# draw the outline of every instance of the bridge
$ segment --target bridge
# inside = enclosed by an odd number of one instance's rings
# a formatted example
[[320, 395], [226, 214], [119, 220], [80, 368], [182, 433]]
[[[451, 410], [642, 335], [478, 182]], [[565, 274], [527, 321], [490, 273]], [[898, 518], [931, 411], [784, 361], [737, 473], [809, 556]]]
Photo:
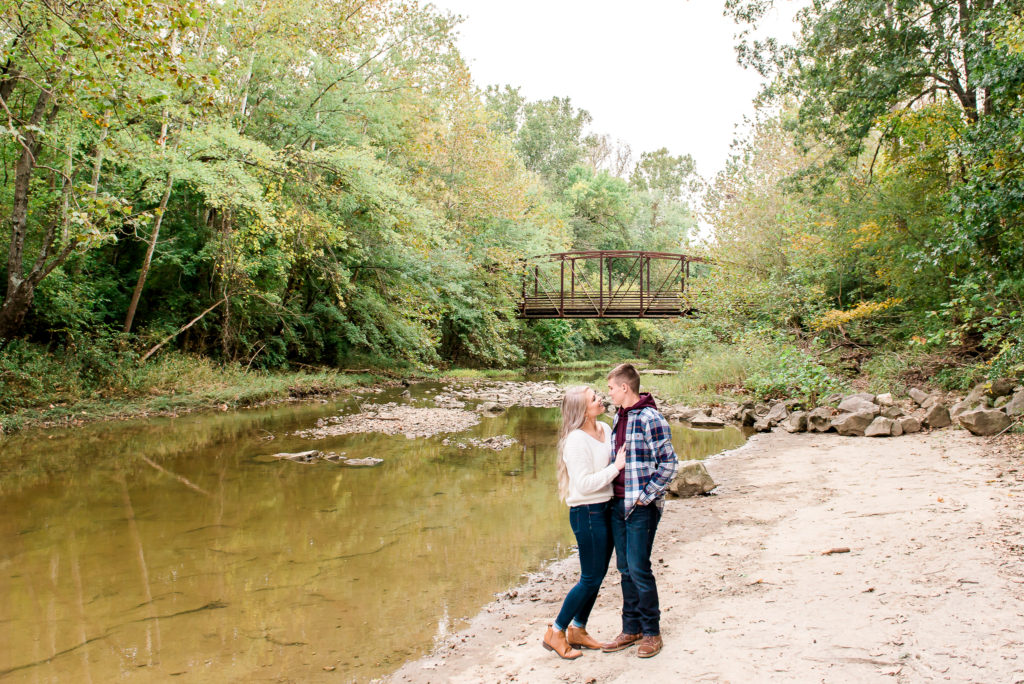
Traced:
[[645, 318], [670, 318], [694, 313], [695, 293], [691, 282], [691, 263], [709, 263], [703, 258], [673, 253], [638, 251], [571, 251], [540, 256], [524, 261], [522, 292], [518, 317], [524, 319]]

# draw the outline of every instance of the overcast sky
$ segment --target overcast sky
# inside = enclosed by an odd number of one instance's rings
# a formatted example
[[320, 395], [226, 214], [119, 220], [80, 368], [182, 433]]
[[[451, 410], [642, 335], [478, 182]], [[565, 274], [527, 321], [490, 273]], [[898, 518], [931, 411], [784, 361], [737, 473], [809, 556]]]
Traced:
[[[629, 143], [635, 155], [666, 146], [672, 154], [692, 154], [702, 175], [709, 178], [725, 164], [737, 124], [754, 111], [751, 102], [760, 87], [760, 77], [736, 64], [734, 36], [738, 27], [722, 14], [723, 0], [634, 0], [630, 3], [601, 0], [520, 0], [512, 3], [489, 0], [434, 0], [434, 6], [465, 17], [458, 29], [460, 50], [469, 63], [476, 85], [517, 85], [530, 100], [569, 95], [575, 106], [586, 110], [594, 117], [590, 132], [605, 133]], [[788, 39], [796, 28], [791, 19], [797, 1], [780, 0], [782, 15], [777, 11], [763, 27], [773, 35]]]

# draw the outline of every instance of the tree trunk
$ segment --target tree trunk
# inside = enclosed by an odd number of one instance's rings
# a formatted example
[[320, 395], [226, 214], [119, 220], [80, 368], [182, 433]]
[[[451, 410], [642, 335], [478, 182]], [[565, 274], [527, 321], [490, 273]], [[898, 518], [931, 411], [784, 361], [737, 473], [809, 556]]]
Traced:
[[152, 259], [158, 239], [163, 217], [169, 200], [173, 183], [172, 175], [168, 174], [165, 190], [162, 197], [145, 257], [126, 317], [123, 330], [127, 333], [131, 332], [133, 321], [137, 308], [148, 274]]
[[16, 165], [7, 266], [7, 286], [5, 298], [0, 313], [0, 338], [10, 338], [17, 334], [32, 302], [35, 286], [24, 275], [23, 252], [27, 229], [30, 186], [39, 148], [34, 129], [38, 127], [50, 98], [50, 93], [44, 90], [40, 92], [28, 123], [23, 129], [24, 133], [21, 140], [22, 150]]

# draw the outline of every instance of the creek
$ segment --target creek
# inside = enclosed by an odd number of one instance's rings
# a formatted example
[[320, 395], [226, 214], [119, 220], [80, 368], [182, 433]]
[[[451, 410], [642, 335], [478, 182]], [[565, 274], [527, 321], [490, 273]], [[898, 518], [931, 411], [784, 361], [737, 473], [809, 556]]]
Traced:
[[[102, 682], [116, 679], [210, 681], [242, 680], [363, 681], [386, 674], [460, 628], [485, 604], [546, 562], [571, 554], [573, 539], [565, 509], [555, 494], [554, 464], [559, 414], [558, 409], [515, 407], [464, 432], [409, 440], [404, 435], [352, 434], [315, 440], [294, 436], [324, 418], [358, 411], [360, 403], [406, 402], [429, 407], [440, 383], [419, 383], [403, 398], [398, 388], [330, 401], [33, 431], [0, 442], [0, 680]], [[673, 424], [674, 443], [681, 459], [702, 458], [745, 441], [739, 430], [695, 431]], [[346, 467], [324, 461], [308, 464], [269, 458], [270, 453], [315, 449], [384, 460], [378, 467]], [[501, 452], [458, 443], [502, 435], [518, 441]]]

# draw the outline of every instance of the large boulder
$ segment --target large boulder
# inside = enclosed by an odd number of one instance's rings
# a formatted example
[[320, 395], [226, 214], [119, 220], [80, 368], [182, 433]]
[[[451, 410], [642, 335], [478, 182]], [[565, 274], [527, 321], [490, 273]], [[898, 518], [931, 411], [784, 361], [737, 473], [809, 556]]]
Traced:
[[989, 389], [989, 383], [985, 382], [977, 385], [971, 390], [963, 401], [967, 407], [972, 409], [981, 406], [987, 407], [987, 400]]
[[757, 420], [756, 414], [753, 408], [744, 408], [740, 410], [740, 414], [737, 420], [743, 427], [752, 427]]
[[765, 415], [764, 419], [768, 422], [771, 427], [779, 424], [790, 414], [784, 402], [779, 402], [771, 406], [769, 412]]
[[909, 434], [919, 432], [921, 429], [921, 424], [919, 420], [912, 416], [905, 416], [897, 419], [899, 425], [903, 434]]
[[881, 411], [881, 415], [888, 418], [895, 419], [902, 417], [906, 414], [900, 407], [893, 405], [889, 406], [885, 406]]
[[[864, 431], [864, 435], [868, 437], [886, 437], [891, 436], [893, 432], [893, 428], [896, 424], [894, 420], [882, 416], [878, 416], [870, 423]], [[900, 434], [903, 434], [901, 429]]]
[[979, 436], [988, 436], [998, 434], [1007, 428], [1012, 422], [1008, 416], [1000, 410], [981, 408], [964, 413], [959, 416], [959, 423], [973, 434]]
[[695, 460], [681, 461], [678, 465], [677, 473], [667, 490], [670, 495], [677, 497], [690, 497], [708, 493], [717, 486], [708, 473], [703, 463]]
[[712, 429], [725, 427], [725, 421], [719, 418], [702, 413], [692, 417], [688, 421], [691, 427], [698, 428], [705, 428]]
[[783, 421], [782, 425], [786, 431], [792, 433], [805, 432], [808, 428], [808, 412], [804, 411], [794, 411]]
[[866, 411], [853, 413], [842, 413], [832, 419], [832, 425], [840, 435], [851, 436], [863, 436], [867, 428], [873, 421], [877, 414]]
[[808, 421], [808, 431], [827, 432], [833, 428], [832, 423], [833, 413], [828, 407], [817, 407], [808, 413], [807, 419]]
[[920, 406], [923, 405], [930, 395], [926, 392], [919, 388], [915, 387], [909, 389], [908, 392], [909, 396]]
[[951, 419], [957, 420], [960, 415], [966, 412], [978, 407], [977, 405], [971, 405], [965, 400], [961, 400], [953, 405], [949, 410]]
[[494, 401], [487, 401], [478, 405], [475, 410], [482, 415], [486, 417], [495, 417], [505, 412], [506, 407]]
[[1008, 416], [1013, 417], [1024, 415], [1024, 390], [1016, 392], [1004, 408], [1004, 410]]
[[950, 413], [947, 407], [941, 403], [936, 403], [930, 407], [924, 417], [923, 424], [930, 428], [941, 428], [951, 425]]
[[852, 395], [843, 400], [838, 407], [839, 412], [860, 413], [870, 413], [874, 416], [879, 414], [881, 408], [863, 395]]
[[999, 378], [990, 382], [987, 395], [994, 399], [1012, 394], [1014, 390], [1015, 382], [1013, 379], [1007, 378]]

